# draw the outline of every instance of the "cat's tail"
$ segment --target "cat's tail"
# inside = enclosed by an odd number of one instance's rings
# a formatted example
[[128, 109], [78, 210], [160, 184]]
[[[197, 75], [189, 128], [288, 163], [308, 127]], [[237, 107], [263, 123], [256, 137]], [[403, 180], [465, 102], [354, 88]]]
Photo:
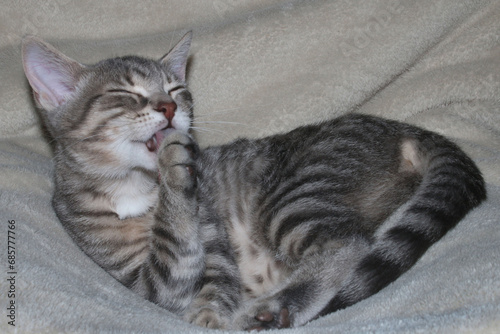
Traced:
[[422, 181], [398, 220], [376, 236], [370, 251], [359, 263], [353, 274], [347, 282], [317, 316], [321, 316], [349, 306], [378, 292], [410, 268], [431, 245], [442, 237], [452, 228], [471, 210], [486, 198], [485, 184], [480, 172], [472, 160], [458, 147], [440, 135], [418, 129], [410, 128], [407, 132], [407, 138], [412, 138], [403, 143], [402, 152], [422, 175]]

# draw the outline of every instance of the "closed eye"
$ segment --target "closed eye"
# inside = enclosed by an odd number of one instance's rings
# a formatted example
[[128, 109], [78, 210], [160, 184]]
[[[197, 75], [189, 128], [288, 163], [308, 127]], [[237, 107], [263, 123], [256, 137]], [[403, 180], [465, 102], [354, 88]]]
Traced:
[[168, 90], [168, 94], [171, 95], [172, 93], [182, 89], [183, 89], [187, 88], [183, 85], [180, 85], [176, 86]]
[[141, 94], [126, 90], [122, 89], [111, 89], [106, 91], [108, 93], [113, 95], [117, 95], [116, 98], [120, 99], [120, 103], [119, 106], [120, 106], [126, 102], [127, 102], [131, 109], [134, 105], [129, 102], [131, 102], [142, 107], [146, 106], [148, 103], [148, 99], [146, 98], [142, 95]]
[[120, 89], [110, 89], [112, 90], [107, 90], [107, 93], [113, 93], [126, 94], [130, 94], [135, 95], [139, 97], [141, 97], [143, 96], [137, 93], [126, 90]]

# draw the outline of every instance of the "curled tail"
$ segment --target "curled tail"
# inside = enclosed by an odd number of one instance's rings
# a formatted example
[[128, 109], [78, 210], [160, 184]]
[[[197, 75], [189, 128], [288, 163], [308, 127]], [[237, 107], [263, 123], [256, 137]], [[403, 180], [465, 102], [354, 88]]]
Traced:
[[471, 159], [455, 145], [439, 135], [419, 129], [411, 128], [405, 130], [408, 139], [402, 143], [402, 154], [422, 175], [422, 181], [397, 222], [375, 237], [371, 250], [360, 262], [349, 280], [318, 315], [321, 316], [349, 306], [378, 292], [410, 268], [430, 246], [441, 238], [452, 228], [472, 209], [480, 204], [486, 197], [484, 181], [479, 170]]

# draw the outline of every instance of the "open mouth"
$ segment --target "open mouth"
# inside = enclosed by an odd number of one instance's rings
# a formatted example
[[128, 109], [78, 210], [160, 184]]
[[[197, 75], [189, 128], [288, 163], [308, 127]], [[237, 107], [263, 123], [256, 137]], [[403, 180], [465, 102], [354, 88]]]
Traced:
[[167, 129], [163, 129], [153, 134], [153, 136], [146, 141], [146, 145], [147, 149], [151, 152], [157, 153], [160, 146], [165, 136], [165, 132], [163, 132]]
[[175, 129], [174, 125], [173, 127], [171, 120], [168, 125], [164, 128], [160, 130], [155, 133], [145, 142], [147, 149], [151, 152], [158, 153], [159, 148], [164, 139], [167, 135], [167, 134]]

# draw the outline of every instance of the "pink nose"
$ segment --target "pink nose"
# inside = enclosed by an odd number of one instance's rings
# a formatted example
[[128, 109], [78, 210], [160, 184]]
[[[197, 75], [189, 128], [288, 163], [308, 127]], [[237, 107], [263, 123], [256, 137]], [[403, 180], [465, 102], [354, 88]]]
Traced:
[[155, 108], [156, 111], [164, 113], [165, 117], [169, 120], [170, 124], [172, 120], [175, 115], [175, 113], [177, 106], [175, 102], [163, 102], [159, 104], [158, 105], [156, 109]]

